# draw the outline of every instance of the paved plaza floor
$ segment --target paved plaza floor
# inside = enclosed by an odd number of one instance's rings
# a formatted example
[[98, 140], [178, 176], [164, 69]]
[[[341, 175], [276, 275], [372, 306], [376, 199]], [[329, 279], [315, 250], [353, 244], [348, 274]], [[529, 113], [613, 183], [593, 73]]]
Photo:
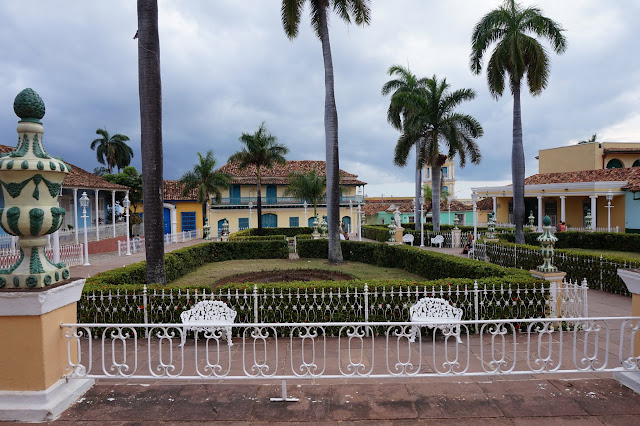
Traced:
[[[640, 425], [640, 395], [621, 385], [609, 373], [587, 374], [412, 378], [392, 379], [329, 379], [288, 381], [288, 395], [299, 398], [298, 403], [270, 402], [269, 398], [280, 396], [281, 383], [272, 381], [213, 382], [163, 381], [115, 381], [101, 380], [58, 419], [53, 424], [142, 424], [221, 423], [270, 424], [289, 423], [350, 424], [354, 423], [455, 425], [460, 424], [491, 425]], [[589, 316], [628, 316], [631, 312], [631, 298], [589, 290]], [[91, 266], [74, 267], [71, 275], [83, 277], [144, 259], [144, 253], [129, 256], [105, 255], [90, 257]], [[167, 247], [171, 250], [202, 241], [192, 241]], [[438, 251], [458, 254], [460, 249], [445, 249], [429, 248]]]

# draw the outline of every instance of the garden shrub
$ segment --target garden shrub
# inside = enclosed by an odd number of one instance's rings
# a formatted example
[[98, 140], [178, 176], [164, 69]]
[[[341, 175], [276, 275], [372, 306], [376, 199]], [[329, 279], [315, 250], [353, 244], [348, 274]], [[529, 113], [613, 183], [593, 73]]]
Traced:
[[253, 235], [237, 235], [237, 233], [229, 235], [229, 241], [249, 241], [272, 240], [283, 240], [288, 237], [284, 235], [265, 235], [261, 236]]
[[[259, 241], [213, 242], [200, 244], [179, 249], [165, 254], [165, 271], [167, 284], [193, 271], [207, 263], [238, 259], [262, 259], [277, 258], [284, 259], [288, 258], [288, 242], [283, 238], [276, 241]], [[87, 279], [86, 284], [106, 285], [141, 284], [146, 283], [146, 263], [145, 261], [100, 273]]]
[[364, 238], [382, 242], [389, 240], [390, 236], [388, 228], [386, 225], [364, 225], [361, 227], [362, 237]]

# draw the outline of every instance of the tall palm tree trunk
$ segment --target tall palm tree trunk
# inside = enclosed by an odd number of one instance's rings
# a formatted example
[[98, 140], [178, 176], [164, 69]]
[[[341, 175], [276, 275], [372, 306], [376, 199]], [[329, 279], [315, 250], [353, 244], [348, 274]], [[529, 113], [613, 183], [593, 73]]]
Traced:
[[145, 228], [146, 272], [147, 282], [166, 284], [164, 261], [164, 248], [163, 233], [164, 229], [163, 192], [162, 110], [159, 37], [158, 32], [158, 11], [157, 0], [138, 0], [137, 4], [138, 24], [138, 54], [141, 133], [141, 142]]
[[435, 158], [432, 162], [432, 216], [433, 232], [440, 232], [440, 209], [441, 191], [437, 189], [441, 187], [441, 169], [442, 165], [439, 158], [439, 155], [434, 155]]
[[325, 71], [325, 115], [324, 119], [325, 129], [326, 155], [327, 193], [328, 239], [328, 261], [332, 264], [339, 263], [343, 261], [339, 235], [340, 217], [339, 190], [339, 163], [338, 140], [338, 123], [337, 110], [335, 102], [333, 68], [327, 21], [327, 9], [330, 4], [327, 0], [318, 6], [319, 14], [319, 30], [322, 47]]
[[257, 168], [257, 199], [256, 203], [257, 207], [257, 213], [258, 235], [260, 236], [263, 234], [262, 229], [263, 229], [262, 220], [262, 211], [261, 188], [261, 175], [259, 165]]
[[513, 96], [514, 100], [513, 111], [513, 131], [512, 154], [512, 172], [513, 194], [513, 210], [514, 220], [516, 227], [516, 243], [523, 245], [524, 241], [523, 226], [525, 213], [524, 198], [524, 187], [525, 165], [523, 146], [520, 93], [520, 85], [513, 84]]
[[421, 222], [422, 220], [420, 208], [421, 186], [421, 182], [422, 170], [420, 166], [420, 147], [419, 143], [416, 143], [416, 160], [415, 183], [415, 198], [414, 203], [415, 209], [414, 224], [414, 228], [416, 231], [420, 230]]

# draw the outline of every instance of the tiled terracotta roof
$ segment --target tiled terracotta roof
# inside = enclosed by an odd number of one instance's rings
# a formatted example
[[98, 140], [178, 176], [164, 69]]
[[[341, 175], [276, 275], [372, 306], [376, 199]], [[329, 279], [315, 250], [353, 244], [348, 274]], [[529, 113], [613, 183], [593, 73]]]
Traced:
[[197, 200], [198, 197], [195, 189], [190, 192], [187, 196], [182, 196], [183, 185], [176, 180], [164, 180], [163, 185], [163, 197], [165, 201], [170, 200], [176, 201], [183, 200]]
[[[311, 171], [315, 168], [320, 176], [326, 176], [326, 161], [316, 161], [304, 160], [302, 161], [287, 161], [285, 165], [276, 164], [270, 169], [261, 169], [262, 177], [261, 179], [263, 184], [288, 184], [289, 180], [288, 176], [293, 172], [299, 173]], [[242, 170], [239, 169], [237, 163], [227, 163], [217, 171], [233, 175], [232, 184], [256, 184], [256, 167], [251, 165]], [[357, 179], [357, 175], [341, 170], [339, 171], [341, 183], [347, 185], [365, 185], [366, 183]]]
[[[378, 214], [378, 212], [383, 211], [391, 212], [395, 210], [393, 206], [397, 207], [401, 213], [413, 213], [414, 209], [413, 198], [388, 200], [387, 202], [377, 201], [382, 199], [368, 198], [363, 208], [365, 215], [369, 216]], [[451, 206], [451, 211], [455, 212], [472, 210], [472, 206], [452, 199]], [[442, 201], [440, 208], [442, 212], [447, 211], [448, 207], [446, 202]], [[431, 202], [427, 201], [425, 204], [425, 213], [431, 211]]]
[[493, 209], [493, 199], [491, 198], [484, 198], [476, 202], [476, 204], [477, 210], [482, 211], [492, 211]]
[[[107, 190], [128, 191], [129, 187], [109, 182], [104, 179], [74, 165], [65, 160], [67, 164], [72, 167], [72, 171], [68, 174], [63, 183], [63, 188], [81, 188]], [[12, 152], [15, 148], [10, 146], [0, 145], [0, 153]]]
[[633, 168], [626, 168], [604, 169], [582, 171], [564, 172], [537, 174], [529, 177], [525, 179], [525, 185], [551, 184], [556, 183], [600, 182], [615, 181], [626, 181], [628, 182], [640, 180], [640, 168], [635, 167]]

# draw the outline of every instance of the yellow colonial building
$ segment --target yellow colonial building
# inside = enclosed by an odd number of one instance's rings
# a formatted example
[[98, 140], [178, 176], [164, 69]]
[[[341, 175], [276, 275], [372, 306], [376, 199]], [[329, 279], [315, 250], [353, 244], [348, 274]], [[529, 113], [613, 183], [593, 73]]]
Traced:
[[[593, 142], [539, 151], [540, 173], [525, 179], [525, 217], [533, 213], [535, 227], [541, 229], [543, 216], [549, 216], [553, 226], [559, 221], [564, 221], [569, 228], [583, 228], [587, 226], [587, 215], [591, 216], [590, 228], [604, 230], [610, 229], [625, 232], [640, 232], [640, 143], [621, 143]], [[498, 223], [513, 223], [512, 185], [497, 187], [471, 188], [480, 197], [487, 197], [491, 199]]]
[[[315, 169], [320, 176], [326, 176], [326, 165], [324, 161], [306, 161], [287, 161], [285, 165], [276, 164], [270, 169], [261, 169], [262, 224], [264, 228], [275, 227], [299, 227], [312, 226], [313, 218], [313, 206], [305, 201], [285, 194], [291, 173], [304, 173]], [[236, 163], [227, 163], [218, 170], [233, 176], [229, 190], [224, 190], [221, 202], [217, 204], [212, 200], [209, 216], [212, 229], [218, 228], [218, 236], [221, 232], [224, 220], [228, 220], [230, 233], [245, 229], [257, 227], [257, 186], [256, 169], [252, 165], [240, 171]], [[364, 182], [357, 179], [357, 175], [340, 170], [340, 183], [343, 189], [340, 199], [340, 218], [349, 229], [356, 223], [358, 206], [364, 202]], [[327, 214], [325, 199], [318, 206], [318, 214], [320, 218]]]
[[[163, 185], [164, 229], [164, 234], [176, 234], [180, 232], [199, 230], [201, 236], [203, 226], [202, 205], [197, 202], [197, 194], [195, 189], [185, 196], [182, 194], [183, 186], [176, 180], [164, 180]], [[144, 221], [144, 206], [141, 201], [136, 207], [136, 213], [140, 213]]]
[[[442, 178], [442, 186], [443, 192], [446, 191], [451, 197], [455, 199], [455, 163], [452, 159], [447, 158], [441, 169], [442, 173], [441, 180]], [[425, 165], [423, 169], [422, 178], [422, 186], [426, 185], [431, 187], [432, 179], [432, 169], [431, 165]]]

